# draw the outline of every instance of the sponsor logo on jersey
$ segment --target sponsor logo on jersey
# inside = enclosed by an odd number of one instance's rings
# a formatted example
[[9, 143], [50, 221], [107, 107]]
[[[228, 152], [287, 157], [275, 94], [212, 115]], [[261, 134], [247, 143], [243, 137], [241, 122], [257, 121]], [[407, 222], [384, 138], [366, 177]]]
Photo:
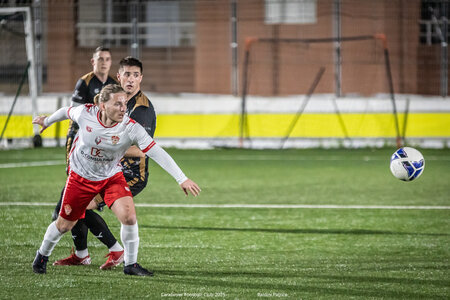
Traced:
[[95, 142], [97, 145], [101, 143], [102, 139], [101, 137], [96, 137], [95, 140]]
[[92, 132], [92, 128], [88, 126], [86, 126], [86, 130], [89, 132]]
[[93, 162], [110, 162], [114, 160], [114, 158], [110, 158], [106, 156], [104, 156], [104, 151], [105, 150], [93, 147], [92, 146], [90, 153], [85, 153], [82, 149], [80, 152], [81, 155], [86, 159]]
[[125, 189], [125, 190], [129, 192], [130, 190], [131, 189], [127, 186], [123, 188]]
[[101, 89], [97, 88], [95, 90], [94, 88], [94, 93], [97, 94], [101, 91], [99, 90]]
[[94, 157], [98, 157], [102, 158], [103, 157], [102, 152], [103, 150], [98, 148], [92, 147], [91, 150], [91, 155]]
[[72, 210], [71, 206], [69, 204], [65, 204], [67, 205], [64, 205], [64, 211], [67, 216], [69, 216], [71, 214]]
[[118, 143], [120, 139], [118, 136], [113, 136], [111, 137], [112, 143], [113, 145]]

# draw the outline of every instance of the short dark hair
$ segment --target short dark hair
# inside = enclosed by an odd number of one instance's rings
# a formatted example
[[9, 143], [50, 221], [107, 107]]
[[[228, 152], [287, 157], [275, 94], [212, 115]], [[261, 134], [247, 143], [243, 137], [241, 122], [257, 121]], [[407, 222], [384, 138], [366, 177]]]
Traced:
[[109, 48], [102, 46], [97, 47], [94, 51], [93, 54], [94, 55], [99, 52], [105, 51], [107, 52], [111, 52]]
[[131, 56], [128, 56], [122, 59], [121, 60], [119, 64], [119, 70], [123, 68], [125, 66], [136, 66], [140, 68], [141, 75], [143, 71], [143, 66], [141, 61], [138, 59]]
[[111, 97], [111, 94], [121, 93], [125, 93], [125, 92], [121, 86], [117, 84], [107, 84], [100, 92], [100, 93], [95, 96], [94, 101], [94, 102], [97, 106], [99, 103], [103, 103], [109, 101]]

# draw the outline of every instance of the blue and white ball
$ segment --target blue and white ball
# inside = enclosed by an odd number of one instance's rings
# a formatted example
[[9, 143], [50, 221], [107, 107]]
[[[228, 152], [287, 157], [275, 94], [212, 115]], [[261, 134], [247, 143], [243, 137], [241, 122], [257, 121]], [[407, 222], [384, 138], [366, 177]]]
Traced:
[[411, 181], [421, 176], [423, 172], [425, 165], [425, 161], [423, 155], [417, 150], [413, 148], [409, 147], [403, 147], [394, 152], [395, 153], [391, 156], [390, 165], [390, 169], [393, 175], [398, 179], [405, 181]]

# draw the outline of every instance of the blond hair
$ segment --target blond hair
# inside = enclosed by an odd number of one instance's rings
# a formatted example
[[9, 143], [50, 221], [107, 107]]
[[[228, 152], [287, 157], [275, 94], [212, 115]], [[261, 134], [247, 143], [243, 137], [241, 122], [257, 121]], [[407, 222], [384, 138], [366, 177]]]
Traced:
[[97, 105], [100, 103], [104, 103], [110, 100], [111, 98], [111, 94], [121, 93], [125, 93], [125, 92], [121, 86], [116, 84], [108, 84], [101, 90], [99, 94], [97, 94], [94, 98], [94, 104]]

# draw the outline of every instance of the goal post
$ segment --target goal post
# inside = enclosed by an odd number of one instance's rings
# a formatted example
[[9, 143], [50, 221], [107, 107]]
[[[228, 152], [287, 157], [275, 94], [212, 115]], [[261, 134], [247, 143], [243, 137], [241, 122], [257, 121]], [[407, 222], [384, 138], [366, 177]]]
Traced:
[[[32, 118], [36, 117], [38, 112], [37, 105], [38, 89], [36, 71], [36, 64], [34, 48], [34, 36], [33, 32], [31, 11], [30, 7], [5, 7], [0, 9], [0, 36], [2, 35], [2, 31], [8, 31], [8, 20], [19, 14], [23, 15], [23, 22], [24, 24], [23, 33], [16, 33], [16, 35], [20, 35], [24, 37], [25, 41], [26, 59], [27, 59], [28, 87], [31, 104], [31, 108]], [[34, 132], [33, 142], [35, 146], [39, 146], [39, 142], [41, 141], [39, 133], [39, 126], [33, 124], [33, 134]], [[20, 91], [21, 87], [20, 85], [16, 90]]]
[[[381, 43], [383, 50], [384, 70], [392, 107], [392, 112], [394, 119], [394, 127], [396, 138], [396, 143], [398, 147], [403, 146], [403, 138], [399, 126], [398, 114], [393, 85], [387, 40], [385, 35], [380, 33], [372, 35], [351, 36], [336, 38], [332, 37], [300, 39], [294, 38], [269, 38], [247, 37], [245, 40], [245, 52], [243, 66], [241, 109], [239, 128], [240, 135], [239, 142], [240, 147], [243, 147], [245, 140], [250, 140], [248, 119], [247, 112], [247, 105], [251, 73], [251, 62], [253, 53], [252, 51], [255, 46], [259, 44], [274, 45], [283, 44], [298, 45], [321, 44], [330, 44], [337, 41], [344, 43], [351, 42], [372, 40]], [[343, 131], [347, 134], [341, 118], [339, 121], [343, 127]], [[335, 105], [336, 114], [341, 116]], [[332, 51], [329, 56], [332, 57]]]

